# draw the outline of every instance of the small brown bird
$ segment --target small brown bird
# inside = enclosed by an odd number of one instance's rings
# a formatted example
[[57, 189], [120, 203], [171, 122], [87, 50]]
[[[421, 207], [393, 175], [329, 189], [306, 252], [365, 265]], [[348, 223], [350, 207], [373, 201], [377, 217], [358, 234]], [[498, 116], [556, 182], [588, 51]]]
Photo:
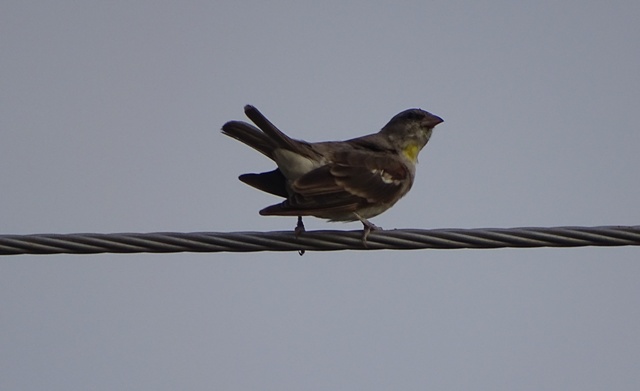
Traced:
[[361, 221], [364, 227], [363, 240], [366, 246], [366, 238], [370, 231], [378, 228], [366, 219], [379, 215], [391, 207], [410, 190], [414, 180], [418, 154], [429, 140], [434, 127], [444, 121], [439, 117], [420, 109], [408, 109], [396, 115], [377, 133], [348, 140], [311, 143], [293, 139], [284, 134], [253, 106], [247, 105], [244, 109], [246, 116], [254, 122], [257, 127], [243, 121], [229, 121], [222, 128], [222, 133], [236, 139], [260, 152], [275, 162], [277, 166], [275, 170], [263, 173], [242, 175], [238, 178], [246, 184], [271, 194], [285, 198], [283, 202], [260, 209], [260, 215], [298, 216], [297, 233], [304, 232], [301, 216], [313, 216], [334, 221]]

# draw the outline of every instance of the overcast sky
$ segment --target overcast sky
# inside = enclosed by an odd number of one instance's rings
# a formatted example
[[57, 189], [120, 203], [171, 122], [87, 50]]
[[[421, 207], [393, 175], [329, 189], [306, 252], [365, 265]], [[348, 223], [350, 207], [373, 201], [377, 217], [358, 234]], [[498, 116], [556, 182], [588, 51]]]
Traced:
[[[640, 131], [640, 1], [499, 1], [289, 2], [141, 1], [129, 2], [1, 1], [0, 18], [0, 234], [99, 232], [281, 231], [294, 228], [295, 218], [258, 216], [258, 210], [279, 200], [238, 182], [238, 174], [271, 170], [274, 163], [218, 131], [225, 121], [243, 118], [243, 105], [253, 104], [290, 136], [311, 141], [346, 139], [378, 131], [395, 113], [416, 106], [445, 118], [421, 155], [414, 187], [394, 208], [371, 221], [385, 228], [474, 228], [478, 227], [640, 225]], [[309, 252], [302, 258], [295, 253], [47, 256], [9, 256], [0, 258], [0, 390], [640, 390], [640, 248]], [[360, 223], [341, 224], [306, 218], [307, 229], [360, 229]]]

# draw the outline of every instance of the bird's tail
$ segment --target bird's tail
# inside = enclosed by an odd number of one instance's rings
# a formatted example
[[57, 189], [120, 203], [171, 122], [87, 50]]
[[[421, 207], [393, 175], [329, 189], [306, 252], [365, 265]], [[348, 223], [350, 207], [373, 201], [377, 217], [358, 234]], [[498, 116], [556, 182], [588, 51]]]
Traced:
[[246, 105], [244, 108], [245, 115], [254, 122], [257, 127], [268, 136], [277, 147], [286, 150], [293, 152], [304, 157], [313, 158], [317, 158], [319, 157], [317, 152], [313, 150], [309, 143], [300, 140], [292, 139], [281, 131], [272, 123], [256, 108], [250, 105]]
[[245, 122], [239, 121], [229, 121], [222, 126], [222, 133], [243, 143], [250, 147], [255, 149], [271, 159], [273, 159], [272, 153], [276, 146], [276, 145], [271, 138], [254, 126]]
[[296, 152], [302, 152], [301, 142], [292, 139], [282, 132], [265, 117], [258, 109], [248, 104], [244, 109], [245, 113], [258, 127], [242, 121], [230, 121], [224, 124], [222, 128], [222, 133], [239, 141], [257, 150], [273, 160], [272, 153], [277, 147]]

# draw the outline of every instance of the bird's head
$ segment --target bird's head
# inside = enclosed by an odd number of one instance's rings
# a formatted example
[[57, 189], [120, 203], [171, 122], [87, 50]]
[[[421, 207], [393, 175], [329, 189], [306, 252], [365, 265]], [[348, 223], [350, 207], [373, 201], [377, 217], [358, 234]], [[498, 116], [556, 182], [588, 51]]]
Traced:
[[381, 129], [380, 134], [384, 135], [399, 153], [401, 153], [414, 163], [417, 162], [418, 154], [428, 141], [435, 126], [443, 122], [443, 119], [426, 111], [415, 108], [403, 111], [395, 116]]

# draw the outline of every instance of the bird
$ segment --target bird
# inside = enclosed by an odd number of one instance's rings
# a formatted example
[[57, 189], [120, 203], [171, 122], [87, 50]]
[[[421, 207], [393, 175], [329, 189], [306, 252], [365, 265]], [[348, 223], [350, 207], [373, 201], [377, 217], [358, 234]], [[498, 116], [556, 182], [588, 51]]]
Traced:
[[381, 229], [368, 220], [386, 211], [409, 192], [414, 182], [419, 153], [430, 139], [434, 127], [444, 121], [438, 116], [417, 108], [407, 109], [394, 116], [379, 132], [343, 141], [308, 142], [291, 138], [276, 127], [254, 106], [246, 105], [243, 112], [255, 125], [242, 121], [228, 121], [222, 127], [222, 133], [247, 145], [274, 161], [277, 167], [272, 171], [239, 175], [239, 180], [259, 190], [284, 198], [282, 202], [265, 207], [258, 214], [265, 216], [297, 216], [296, 237], [305, 231], [302, 216], [310, 216], [340, 222], [360, 221], [363, 225], [362, 245], [367, 246], [367, 237], [372, 230]]

